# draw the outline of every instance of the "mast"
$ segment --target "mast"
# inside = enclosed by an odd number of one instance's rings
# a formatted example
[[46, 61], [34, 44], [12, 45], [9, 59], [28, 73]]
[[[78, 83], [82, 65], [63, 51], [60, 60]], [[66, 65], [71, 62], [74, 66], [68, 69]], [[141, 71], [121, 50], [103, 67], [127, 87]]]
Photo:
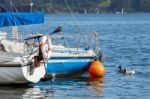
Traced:
[[124, 14], [124, 9], [122, 7], [121, 14]]
[[33, 8], [33, 2], [31, 2], [30, 5], [30, 12], [32, 12]]
[[13, 39], [15, 42], [19, 41], [19, 36], [18, 27], [16, 26], [12, 26], [12, 29]]
[[87, 10], [85, 8], [84, 10], [84, 14], [87, 14]]

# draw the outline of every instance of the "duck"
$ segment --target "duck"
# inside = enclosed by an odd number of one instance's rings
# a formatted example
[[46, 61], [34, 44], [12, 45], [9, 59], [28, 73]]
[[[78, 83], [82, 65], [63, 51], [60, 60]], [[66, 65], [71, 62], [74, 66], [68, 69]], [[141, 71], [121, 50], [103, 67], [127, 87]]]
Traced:
[[125, 68], [123, 68], [120, 66], [118, 66], [118, 72], [128, 75], [134, 75], [135, 74], [135, 70], [129, 70]]
[[123, 73], [124, 71], [124, 69], [120, 66], [118, 66], [118, 72]]
[[135, 74], [135, 70], [130, 70], [124, 69], [124, 74], [129, 75], [134, 75]]

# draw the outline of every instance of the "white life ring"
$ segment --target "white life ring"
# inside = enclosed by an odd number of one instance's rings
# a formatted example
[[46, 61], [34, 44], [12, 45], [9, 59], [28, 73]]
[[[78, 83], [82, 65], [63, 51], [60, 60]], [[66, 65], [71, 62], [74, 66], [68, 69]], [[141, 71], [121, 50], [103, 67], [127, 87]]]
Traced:
[[[52, 47], [52, 45], [50, 37], [48, 35], [44, 35], [46, 36], [43, 36], [40, 43], [40, 47], [43, 55], [43, 57], [45, 60], [49, 60], [47, 59], [51, 57], [51, 55], [52, 51], [51, 53]], [[46, 42], [48, 46], [48, 51], [47, 53], [46, 46]]]

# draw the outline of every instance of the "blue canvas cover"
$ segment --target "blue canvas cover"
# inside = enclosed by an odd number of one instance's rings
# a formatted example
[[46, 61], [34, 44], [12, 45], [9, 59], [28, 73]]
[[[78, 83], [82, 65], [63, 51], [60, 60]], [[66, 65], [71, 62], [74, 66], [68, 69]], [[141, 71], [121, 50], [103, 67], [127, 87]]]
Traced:
[[17, 12], [19, 13], [15, 12], [7, 12], [3, 13], [0, 13], [0, 27], [9, 26], [17, 26], [22, 25], [37, 24], [45, 22], [44, 21], [44, 14], [41, 12]]

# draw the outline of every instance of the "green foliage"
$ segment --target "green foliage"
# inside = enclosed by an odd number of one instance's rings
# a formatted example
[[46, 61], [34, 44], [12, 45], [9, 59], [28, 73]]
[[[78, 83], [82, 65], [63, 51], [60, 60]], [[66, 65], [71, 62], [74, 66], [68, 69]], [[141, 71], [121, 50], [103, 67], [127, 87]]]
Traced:
[[150, 0], [112, 0], [112, 3], [110, 7], [109, 7], [111, 11], [120, 11], [123, 7], [125, 11], [126, 12], [150, 12]]
[[[74, 13], [75, 12], [83, 13], [85, 9], [86, 9], [88, 13], [91, 12], [98, 12], [96, 11], [103, 12], [112, 12], [121, 11], [122, 7], [123, 8], [125, 12], [140, 12], [138, 11], [145, 12], [150, 12], [150, 0], [66, 0]], [[13, 4], [23, 3], [25, 5], [29, 4], [32, 1], [34, 5], [33, 8], [35, 10], [41, 10], [49, 13], [54, 12], [69, 12], [69, 11], [66, 4], [65, 5], [65, 0], [22, 0], [11, 0], [15, 3]], [[2, 4], [8, 4], [8, 1], [10, 0], [3, 0], [0, 2], [0, 6]]]
[[[104, 12], [112, 12], [121, 11], [122, 7], [123, 8], [125, 12], [138, 12], [142, 11], [149, 12], [150, 10], [150, 0], [66, 0], [67, 1], [71, 8], [74, 12], [82, 12], [80, 13], [84, 12], [84, 9], [87, 9], [87, 12], [97, 12], [95, 11]], [[64, 1], [66, 1], [64, 0], [45, 0], [47, 4], [48, 4], [50, 5], [45, 8], [49, 10], [50, 13], [52, 10], [54, 13], [56, 9], [58, 13], [60, 11], [64, 12], [67, 12], [68, 10]]]
[[111, 0], [105, 0], [102, 2], [100, 2], [98, 6], [102, 8], [110, 7], [111, 3]]
[[150, 11], [150, 0], [140, 0], [140, 10], [143, 11]]

